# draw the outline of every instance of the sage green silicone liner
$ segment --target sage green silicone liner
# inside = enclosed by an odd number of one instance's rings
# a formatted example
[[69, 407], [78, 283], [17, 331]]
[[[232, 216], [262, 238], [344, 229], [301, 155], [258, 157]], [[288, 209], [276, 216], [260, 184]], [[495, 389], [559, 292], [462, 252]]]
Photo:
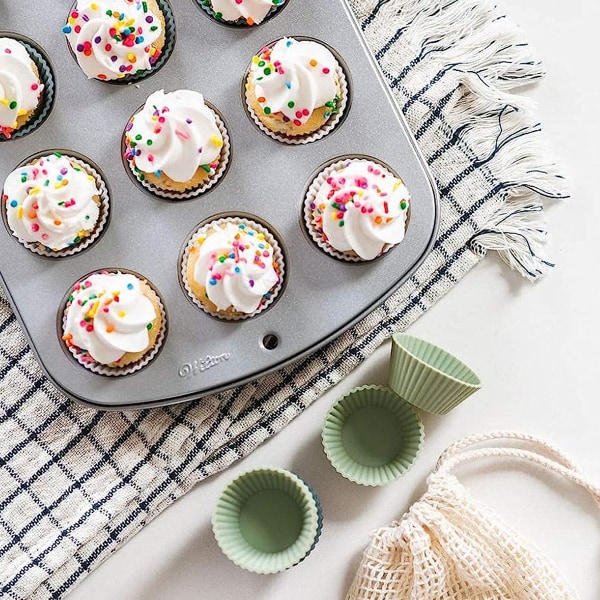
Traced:
[[465, 364], [445, 350], [426, 341], [403, 333], [393, 334], [390, 362], [389, 384], [392, 389], [413, 405], [427, 412], [439, 415], [446, 414], [480, 388], [481, 382], [478, 376]]
[[219, 497], [212, 518], [212, 527], [217, 542], [222, 551], [234, 564], [248, 571], [260, 574], [270, 574], [286, 570], [302, 561], [314, 548], [322, 530], [322, 513], [319, 501], [311, 487], [298, 476], [284, 469], [267, 467], [245, 472], [229, 483]]
[[420, 417], [414, 409], [391, 389], [381, 386], [367, 385], [352, 389], [336, 401], [327, 414], [322, 433], [322, 441], [325, 452], [333, 467], [344, 477], [358, 484], [369, 486], [381, 486], [397, 479], [406, 473], [414, 463], [424, 441], [424, 428]]

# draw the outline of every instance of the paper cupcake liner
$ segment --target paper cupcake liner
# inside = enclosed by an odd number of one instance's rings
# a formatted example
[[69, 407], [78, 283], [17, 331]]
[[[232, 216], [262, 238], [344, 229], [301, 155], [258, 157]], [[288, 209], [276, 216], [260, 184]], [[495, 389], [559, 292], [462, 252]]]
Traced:
[[125, 78], [126, 83], [139, 81], [148, 77], [158, 72], [166, 63], [172, 54], [176, 41], [176, 31], [175, 18], [169, 0], [156, 0], [165, 20], [165, 41], [160, 55], [158, 59], [151, 69], [139, 75], [135, 75]]
[[439, 415], [445, 415], [481, 387], [481, 380], [468, 366], [446, 351], [423, 340], [404, 334], [393, 334], [390, 364], [390, 386], [408, 402], [427, 412]]
[[361, 485], [372, 486], [384, 485], [404, 475], [412, 466], [422, 446], [424, 438], [424, 429], [421, 419], [414, 409], [391, 389], [380, 386], [369, 385], [355, 388], [344, 395], [333, 405], [326, 417], [322, 433], [322, 441], [325, 452], [333, 467], [345, 478]]
[[205, 104], [214, 114], [216, 124], [223, 138], [223, 143], [219, 160], [219, 166], [213, 175], [203, 184], [195, 188], [181, 192], [172, 190], [164, 190], [156, 186], [144, 179], [140, 179], [140, 173], [135, 168], [132, 162], [124, 158], [125, 150], [126, 146], [125, 141], [125, 131], [122, 137], [122, 153], [123, 161], [131, 175], [134, 182], [147, 192], [162, 199], [175, 200], [186, 200], [196, 198], [213, 188], [221, 181], [229, 166], [231, 155], [231, 144], [228, 132], [222, 116], [212, 103], [205, 100]]
[[22, 44], [28, 52], [32, 60], [37, 67], [40, 79], [44, 86], [41, 102], [29, 119], [23, 126], [11, 133], [10, 139], [0, 133], [0, 142], [5, 141], [9, 141], [22, 138], [36, 130], [44, 123], [50, 114], [54, 105], [56, 87], [54, 74], [48, 57], [44, 50], [36, 43], [32, 40], [26, 37], [16, 33], [0, 31], [0, 37], [5, 37], [14, 39]]
[[[110, 268], [95, 271], [77, 279], [80, 281], [93, 274], [102, 272], [115, 273], [130, 273], [146, 284], [153, 294], [153, 298], [156, 302], [159, 308], [161, 316], [161, 329], [152, 348], [138, 360], [121, 367], [112, 367], [98, 363], [84, 350], [78, 349], [73, 346], [67, 347], [61, 339], [61, 343], [79, 364], [96, 374], [113, 377], [123, 376], [135, 373], [145, 367], [157, 356], [163, 345], [167, 331], [167, 314], [160, 294], [152, 282], [140, 274], [127, 269]], [[67, 302], [65, 300], [59, 334], [61, 338], [66, 324]], [[68, 297], [73, 285], [67, 294]]]
[[101, 175], [98, 168], [93, 166], [93, 162], [85, 156], [67, 151], [55, 150], [48, 150], [36, 154], [20, 164], [16, 168], [31, 164], [34, 161], [57, 152], [61, 154], [84, 169], [88, 173], [94, 177], [100, 192], [99, 218], [92, 232], [78, 243], [61, 250], [54, 251], [38, 242], [30, 242], [21, 239], [13, 233], [6, 219], [6, 211], [3, 211], [3, 218], [8, 231], [26, 248], [38, 255], [51, 258], [60, 258], [74, 255], [86, 249], [99, 239], [104, 230], [110, 215], [110, 195], [103, 175]]
[[[217, 543], [225, 555], [236, 565], [246, 570], [260, 574], [270, 574], [283, 571], [298, 564], [307, 557], [314, 548], [321, 534], [323, 521], [321, 505], [313, 489], [297, 475], [281, 468], [261, 468], [243, 473], [227, 485], [218, 499], [212, 518], [212, 527]], [[252, 515], [254, 523], [263, 529], [271, 527], [273, 538], [267, 540], [249, 526], [244, 516], [244, 511], [257, 511]], [[285, 506], [281, 506], [283, 496]]]
[[221, 25], [234, 28], [240, 28], [240, 29], [257, 27], [264, 24], [270, 20], [284, 8], [292, 0], [284, 0], [280, 5], [272, 7], [263, 20], [259, 23], [253, 23], [251, 26], [245, 19], [241, 18], [233, 22], [224, 20], [218, 17], [210, 4], [209, 0], [193, 0], [202, 10], [207, 15], [215, 22]]
[[[302, 145], [316, 141], [323, 138], [336, 128], [342, 121], [349, 106], [349, 87], [344, 69], [341, 65], [342, 61], [340, 57], [330, 48], [326, 46], [332, 53], [338, 62], [338, 66], [336, 70], [340, 88], [340, 101], [335, 114], [315, 132], [304, 134], [306, 135], [289, 136], [276, 132], [271, 131], [267, 126], [262, 123], [252, 108], [251, 104], [246, 88], [246, 82], [250, 72], [250, 66], [247, 70], [242, 83], [242, 92], [244, 100], [244, 105], [247, 115], [258, 128], [263, 133], [275, 140], [290, 145]], [[299, 40], [309, 39], [325, 45], [318, 40], [312, 40], [312, 38], [304, 38], [300, 36], [293, 38]], [[268, 45], [272, 46], [275, 42]]]
[[[204, 222], [192, 233], [184, 247], [180, 263], [180, 275], [181, 283], [187, 295], [195, 305], [211, 316], [228, 321], [240, 321], [256, 316], [271, 306], [278, 296], [282, 289], [285, 276], [285, 263], [283, 253], [279, 243], [271, 231], [261, 224], [251, 218], [229, 216], [225, 216], [220, 218], [212, 219]], [[192, 291], [187, 280], [187, 267], [190, 250], [195, 244], [198, 237], [209, 227], [226, 223], [245, 224], [260, 233], [264, 234], [273, 250], [273, 259], [279, 268], [280, 281], [275, 286], [270, 295], [258, 309], [252, 313], [231, 315], [211, 310], [200, 301]]]
[[[175, 18], [169, 0], [156, 0], [158, 6], [165, 20], [165, 38], [161, 53], [155, 64], [148, 69], [138, 74], [131, 74], [119, 79], [108, 79], [106, 80], [95, 78], [94, 79], [103, 83], [118, 85], [126, 85], [138, 82], [151, 76], [158, 72], [166, 63], [170, 57], [175, 46], [176, 38], [176, 29]], [[67, 47], [74, 60], [78, 64], [77, 58], [70, 44], [67, 39]], [[75, 8], [76, 1], [71, 6], [70, 12]]]
[[[395, 177], [400, 178], [389, 166], [375, 158], [357, 155], [355, 156], [348, 156], [341, 159], [333, 159], [335, 162], [330, 163], [317, 174], [309, 186], [305, 195], [303, 210], [304, 222], [308, 233], [313, 242], [323, 251], [332, 257], [349, 262], [359, 263], [370, 262], [379, 258], [384, 255], [390, 250], [400, 244], [385, 244], [379, 255], [373, 259], [367, 260], [351, 252], [342, 252], [337, 250], [324, 241], [321, 234], [316, 230], [313, 221], [313, 207], [316, 200], [316, 196], [320, 188], [331, 174], [353, 162], [359, 162], [374, 163]], [[405, 225], [405, 231], [407, 230], [410, 219], [410, 203], [409, 205]]]

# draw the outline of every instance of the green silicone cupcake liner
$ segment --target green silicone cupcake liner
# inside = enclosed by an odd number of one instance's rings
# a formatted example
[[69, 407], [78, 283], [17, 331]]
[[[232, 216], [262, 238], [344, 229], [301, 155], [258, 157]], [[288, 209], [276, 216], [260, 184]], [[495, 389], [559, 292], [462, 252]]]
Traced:
[[282, 10], [291, 0], [280, 0], [278, 4], [273, 3], [273, 6], [269, 12], [261, 22], [250, 25], [245, 19], [241, 18], [234, 22], [225, 21], [220, 14], [214, 11], [209, 0], [193, 0], [194, 4], [201, 8], [205, 14], [209, 16], [215, 22], [221, 25], [234, 28], [249, 28], [259, 26], [267, 22]]
[[54, 105], [56, 88], [54, 75], [50, 61], [45, 52], [37, 43], [26, 37], [16, 33], [0, 31], [0, 37], [4, 37], [11, 38], [21, 43], [27, 51], [38, 70], [40, 79], [44, 86], [42, 100], [33, 114], [25, 124], [17, 130], [12, 132], [9, 139], [0, 132], [0, 142], [19, 139], [37, 130], [46, 120], [50, 114]]
[[408, 471], [416, 459], [424, 440], [424, 429], [421, 419], [415, 410], [392, 390], [382, 386], [368, 385], [355, 388], [344, 395], [333, 405], [326, 417], [322, 433], [323, 447], [330, 462], [340, 474], [351, 481], [362, 485], [377, 486], [386, 484], [400, 477]]
[[465, 364], [443, 349], [423, 340], [402, 333], [393, 335], [390, 363], [390, 387], [407, 401], [421, 409], [434, 414], [443, 415], [447, 413], [480, 388], [481, 382], [478, 376]]
[[235, 564], [244, 569], [258, 574], [270, 574], [282, 571], [294, 566], [306, 558], [315, 546], [320, 536], [322, 528], [322, 512], [320, 504], [312, 488], [298, 476], [286, 470], [278, 468], [261, 468], [246, 472], [234, 479], [221, 493], [212, 517], [212, 526], [217, 543], [225, 555]]

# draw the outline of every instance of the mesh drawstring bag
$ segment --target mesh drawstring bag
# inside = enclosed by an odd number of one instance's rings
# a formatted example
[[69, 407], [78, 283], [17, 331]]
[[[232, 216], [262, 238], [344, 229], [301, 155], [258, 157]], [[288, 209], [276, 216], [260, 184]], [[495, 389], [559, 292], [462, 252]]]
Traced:
[[[540, 439], [513, 432], [493, 432], [465, 438], [451, 446], [443, 453], [427, 481], [428, 489], [419, 501], [415, 502], [400, 520], [374, 532], [372, 541], [365, 551], [347, 596], [348, 600], [576, 600], [576, 593], [559, 575], [553, 563], [502, 521], [485, 505], [475, 500], [451, 472], [458, 464], [484, 457], [509, 457], [532, 462], [567, 478], [588, 490], [600, 505], [600, 489], [589, 482], [578, 468], [558, 450]], [[506, 446], [502, 443], [483, 448], [472, 448], [477, 444], [503, 441], [523, 446], [529, 449]]]

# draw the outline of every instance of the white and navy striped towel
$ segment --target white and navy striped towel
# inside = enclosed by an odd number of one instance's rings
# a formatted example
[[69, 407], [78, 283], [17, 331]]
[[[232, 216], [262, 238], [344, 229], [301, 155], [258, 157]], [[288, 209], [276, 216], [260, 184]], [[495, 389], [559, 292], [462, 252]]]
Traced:
[[532, 280], [541, 275], [549, 265], [541, 252], [544, 232], [541, 197], [563, 197], [562, 182], [542, 150], [540, 128], [525, 100], [511, 91], [543, 75], [520, 31], [486, 0], [350, 0], [365, 35], [434, 174], [442, 199], [441, 229], [433, 251], [411, 279], [379, 308], [330, 345], [292, 366], [246, 386], [200, 401], [154, 410], [103, 413], [66, 400], [42, 374], [3, 295], [0, 295], [0, 598], [60, 598], [139, 529], [198, 482], [243, 457], [284, 426], [370, 354], [390, 334], [406, 328], [445, 293], [491, 249], [497, 250], [510, 266]]

